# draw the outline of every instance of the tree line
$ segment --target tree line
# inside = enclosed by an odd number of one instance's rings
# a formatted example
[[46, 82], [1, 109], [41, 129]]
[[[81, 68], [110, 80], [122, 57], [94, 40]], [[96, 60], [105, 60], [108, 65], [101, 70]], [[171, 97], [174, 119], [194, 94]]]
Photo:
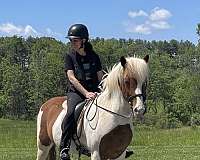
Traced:
[[[118, 62], [121, 56], [137, 56], [142, 57], [147, 54], [151, 55], [149, 65], [150, 69], [150, 73], [147, 92], [147, 100], [148, 110], [145, 122], [148, 125], [157, 125], [160, 127], [171, 127], [179, 125], [192, 125], [190, 124], [200, 125], [200, 45], [195, 45], [189, 41], [178, 41], [173, 39], [169, 41], [150, 41], [135, 39], [106, 39], [97, 37], [91, 40], [94, 50], [99, 54], [104, 70]], [[70, 45], [62, 42], [50, 37], [44, 37], [36, 38], [30, 37], [26, 39], [20, 37], [15, 36], [11, 37], [0, 37], [0, 117], [4, 118], [19, 119], [35, 119], [40, 106], [48, 99], [55, 96], [64, 96], [67, 87], [64, 69], [64, 58], [69, 49]]]

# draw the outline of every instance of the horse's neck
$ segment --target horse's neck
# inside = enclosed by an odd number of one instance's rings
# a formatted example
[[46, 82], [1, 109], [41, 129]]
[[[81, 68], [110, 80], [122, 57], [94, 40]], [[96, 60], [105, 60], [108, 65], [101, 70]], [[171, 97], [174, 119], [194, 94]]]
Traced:
[[117, 93], [111, 94], [108, 95], [106, 92], [102, 92], [102, 94], [100, 94], [97, 100], [97, 104], [101, 106], [114, 112], [124, 114], [128, 114], [130, 111], [130, 109], [127, 102], [125, 101], [123, 97], [120, 93], [116, 94]]

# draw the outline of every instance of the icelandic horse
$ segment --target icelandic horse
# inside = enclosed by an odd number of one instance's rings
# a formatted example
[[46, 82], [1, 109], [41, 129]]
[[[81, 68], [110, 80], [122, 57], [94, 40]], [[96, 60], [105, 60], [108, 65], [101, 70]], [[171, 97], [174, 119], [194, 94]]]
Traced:
[[[93, 101], [89, 102], [89, 106], [84, 106], [84, 112], [82, 115], [82, 125], [77, 126], [77, 133], [80, 133], [79, 140], [81, 145], [85, 147], [90, 153], [92, 160], [99, 160], [116, 159], [120, 160], [125, 158], [125, 152], [133, 137], [133, 127], [132, 120], [133, 116], [143, 116], [146, 109], [144, 103], [144, 92], [143, 86], [146, 82], [148, 77], [148, 61], [149, 57], [147, 54], [143, 59], [135, 57], [121, 57], [119, 63], [114, 65], [111, 70], [107, 73], [107, 77], [102, 81], [103, 89]], [[37, 160], [56, 160], [56, 156], [55, 152], [56, 148], [60, 143], [62, 132], [61, 127], [62, 121], [67, 111], [67, 97], [55, 97], [48, 100], [41, 107], [37, 119]], [[72, 141], [70, 153], [77, 153], [76, 148], [75, 141]]]

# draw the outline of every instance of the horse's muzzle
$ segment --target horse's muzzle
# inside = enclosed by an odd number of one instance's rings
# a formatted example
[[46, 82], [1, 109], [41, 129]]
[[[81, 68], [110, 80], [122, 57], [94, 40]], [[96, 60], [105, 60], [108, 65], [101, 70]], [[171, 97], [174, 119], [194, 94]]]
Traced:
[[133, 113], [135, 117], [141, 118], [142, 117], [143, 119], [145, 112], [146, 114], [146, 107], [144, 106], [140, 107], [137, 107], [133, 109]]

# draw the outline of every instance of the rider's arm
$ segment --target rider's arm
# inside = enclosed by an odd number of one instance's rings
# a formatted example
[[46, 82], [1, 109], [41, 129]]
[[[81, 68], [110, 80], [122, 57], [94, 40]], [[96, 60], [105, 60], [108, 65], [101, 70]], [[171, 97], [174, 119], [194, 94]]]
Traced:
[[74, 74], [74, 71], [72, 70], [68, 70], [67, 72], [67, 76], [69, 80], [77, 90], [81, 93], [86, 97], [87, 92], [88, 92], [80, 83], [77, 79]]
[[96, 70], [99, 83], [101, 82], [103, 75], [102, 67], [100, 59], [98, 55], [96, 53], [96, 65], [97, 69], [96, 67], [97, 70]]
[[74, 74], [74, 71], [72, 70], [67, 70], [67, 72], [66, 73], [69, 80], [77, 90], [87, 98], [89, 98], [89, 99], [94, 97], [96, 95], [92, 92], [88, 92], [81, 84], [76, 78]]
[[97, 72], [98, 80], [100, 82], [101, 82], [103, 75], [103, 71], [102, 70]]

